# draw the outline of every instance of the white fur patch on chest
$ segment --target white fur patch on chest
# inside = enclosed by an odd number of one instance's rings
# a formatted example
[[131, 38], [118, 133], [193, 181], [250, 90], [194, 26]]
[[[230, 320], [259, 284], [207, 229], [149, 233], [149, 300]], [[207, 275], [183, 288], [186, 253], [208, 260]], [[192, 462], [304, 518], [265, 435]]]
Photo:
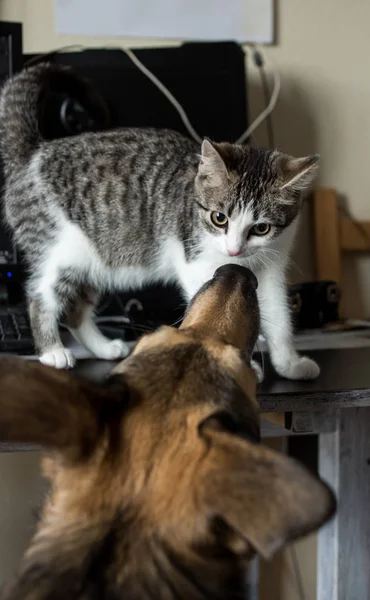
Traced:
[[213, 277], [215, 271], [222, 265], [229, 263], [243, 264], [247, 266], [248, 260], [229, 256], [223, 251], [214, 245], [214, 237], [205, 235], [200, 253], [198, 257], [188, 262], [186, 258], [183, 245], [179, 240], [173, 239], [168, 239], [164, 247], [163, 262], [168, 276], [177, 280], [186, 293], [187, 297], [190, 298], [199, 290], [201, 286]]

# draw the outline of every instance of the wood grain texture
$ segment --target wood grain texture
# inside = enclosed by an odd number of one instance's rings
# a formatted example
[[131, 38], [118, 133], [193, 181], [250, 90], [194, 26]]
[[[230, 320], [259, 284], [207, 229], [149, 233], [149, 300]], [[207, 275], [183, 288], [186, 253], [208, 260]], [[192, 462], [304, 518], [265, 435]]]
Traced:
[[[317, 560], [317, 600], [338, 600], [338, 529], [339, 519], [336, 517], [321, 529], [318, 537]], [[339, 487], [340, 436], [340, 417], [339, 410], [328, 411], [329, 416], [331, 413], [334, 424], [333, 431], [330, 433], [320, 435], [319, 440], [319, 472], [321, 476], [332, 488], [338, 499]]]
[[370, 407], [370, 389], [355, 389], [350, 391], [346, 390], [329, 392], [313, 392], [309, 394], [302, 392], [295, 394], [270, 395], [262, 393], [258, 396], [262, 413], [266, 412], [283, 411], [287, 412], [300, 411], [318, 411], [335, 408], [342, 408], [344, 409], [358, 407]]
[[315, 240], [316, 264], [316, 276], [318, 280], [332, 280], [340, 284], [342, 280], [340, 240], [339, 233], [339, 219], [337, 197], [336, 190], [328, 188], [317, 188], [313, 193], [314, 238]]
[[336, 518], [321, 530], [319, 537], [318, 562], [318, 579], [317, 600], [364, 600], [370, 598], [370, 520], [369, 516], [370, 496], [370, 408], [356, 408], [344, 411], [336, 411], [335, 416], [337, 424], [336, 432], [320, 435], [320, 475], [333, 486], [338, 498], [338, 512]]
[[340, 239], [340, 245], [342, 250], [349, 251], [370, 251], [370, 221], [354, 221], [346, 217], [342, 217], [339, 221]]

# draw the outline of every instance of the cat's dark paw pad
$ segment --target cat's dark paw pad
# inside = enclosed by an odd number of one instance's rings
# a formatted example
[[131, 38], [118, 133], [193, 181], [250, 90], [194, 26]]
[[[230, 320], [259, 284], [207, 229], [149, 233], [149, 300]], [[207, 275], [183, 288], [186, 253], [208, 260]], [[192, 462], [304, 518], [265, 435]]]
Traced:
[[129, 346], [123, 340], [119, 339], [114, 339], [107, 342], [101, 345], [99, 349], [99, 353], [96, 353], [98, 357], [107, 360], [114, 360], [120, 358], [125, 358], [129, 353]]
[[70, 350], [66, 348], [62, 348], [58, 347], [50, 350], [46, 352], [39, 357], [40, 362], [45, 365], [54, 367], [58, 369], [65, 369], [72, 368], [75, 364], [76, 360], [74, 355]]
[[315, 361], [307, 357], [303, 356], [303, 357], [298, 356], [290, 360], [289, 364], [283, 367], [281, 366], [276, 366], [276, 371], [282, 376], [288, 379], [295, 380], [309, 380], [314, 379], [318, 377], [320, 373], [320, 368]]

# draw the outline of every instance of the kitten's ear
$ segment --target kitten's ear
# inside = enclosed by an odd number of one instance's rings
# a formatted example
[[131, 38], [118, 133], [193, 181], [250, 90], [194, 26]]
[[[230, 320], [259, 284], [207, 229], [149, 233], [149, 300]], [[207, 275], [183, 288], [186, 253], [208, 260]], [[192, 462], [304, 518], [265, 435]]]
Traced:
[[279, 185], [280, 189], [289, 191], [289, 189], [299, 193], [307, 191], [313, 182], [318, 172], [319, 155], [315, 154], [307, 157], [299, 158], [294, 158], [283, 154], [280, 161]]
[[227, 168], [223, 159], [214, 145], [208, 139], [204, 139], [201, 148], [200, 162], [198, 171], [201, 176], [206, 177], [211, 181], [218, 183], [226, 176], [227, 178]]

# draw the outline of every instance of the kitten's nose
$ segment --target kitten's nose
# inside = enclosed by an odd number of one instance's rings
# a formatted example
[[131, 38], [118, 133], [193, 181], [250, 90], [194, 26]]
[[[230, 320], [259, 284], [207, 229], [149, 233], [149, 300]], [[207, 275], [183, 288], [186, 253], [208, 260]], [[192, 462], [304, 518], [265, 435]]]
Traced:
[[228, 249], [228, 254], [231, 256], [239, 256], [241, 254], [241, 250], [231, 251], [233, 250]]

